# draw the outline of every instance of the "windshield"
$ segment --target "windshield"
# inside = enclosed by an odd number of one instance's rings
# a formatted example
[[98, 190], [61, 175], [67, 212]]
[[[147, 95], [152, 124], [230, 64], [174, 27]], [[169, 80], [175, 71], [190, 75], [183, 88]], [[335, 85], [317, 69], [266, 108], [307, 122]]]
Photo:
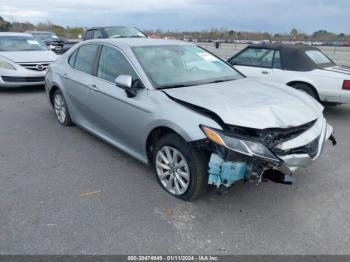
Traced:
[[0, 51], [37, 51], [48, 50], [46, 45], [40, 41], [33, 38], [34, 37], [16, 36], [1, 36], [0, 39]]
[[326, 64], [332, 64], [333, 62], [325, 55], [320, 51], [316, 50], [308, 50], [304, 52], [306, 53], [306, 54], [315, 64], [319, 65]]
[[135, 55], [138, 60], [155, 87], [159, 89], [164, 88], [178, 87], [196, 85], [217, 82], [235, 80], [243, 77], [238, 72], [221, 60], [199, 47], [190, 45], [170, 45], [166, 46], [152, 46], [136, 47], [132, 48]]
[[105, 28], [105, 30], [109, 38], [130, 37], [146, 37], [142, 32], [137, 29], [133, 27], [129, 27], [119, 26], [117, 27], [109, 27]]
[[38, 38], [42, 40], [45, 40], [58, 39], [58, 36], [53, 33], [47, 32], [35, 32], [37, 33], [32, 33], [33, 36]]

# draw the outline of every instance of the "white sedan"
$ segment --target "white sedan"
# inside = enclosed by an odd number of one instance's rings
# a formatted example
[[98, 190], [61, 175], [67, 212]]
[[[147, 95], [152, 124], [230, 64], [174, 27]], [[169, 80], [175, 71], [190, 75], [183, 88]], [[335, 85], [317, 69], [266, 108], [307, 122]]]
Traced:
[[253, 77], [262, 78], [285, 84], [305, 92], [324, 104], [332, 105], [346, 103], [350, 103], [350, 67], [337, 65], [317, 48], [304, 46], [276, 44], [263, 44], [259, 45], [251, 45], [241, 51], [229, 59], [228, 62], [245, 75], [249, 77]]
[[46, 69], [58, 56], [54, 52], [50, 51], [44, 43], [34, 38], [30, 34], [18, 33], [0, 33], [0, 88], [7, 88], [25, 86], [44, 85]]

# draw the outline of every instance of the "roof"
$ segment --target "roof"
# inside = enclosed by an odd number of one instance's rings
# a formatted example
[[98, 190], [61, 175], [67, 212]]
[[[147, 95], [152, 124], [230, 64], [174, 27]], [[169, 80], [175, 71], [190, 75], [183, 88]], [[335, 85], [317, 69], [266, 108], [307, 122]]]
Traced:
[[334, 63], [328, 63], [320, 65], [315, 63], [310, 57], [306, 55], [305, 51], [310, 50], [314, 50], [321, 51], [316, 47], [312, 47], [303, 45], [299, 45], [283, 44], [276, 43], [274, 44], [256, 44], [250, 45], [246, 48], [263, 48], [268, 49], [279, 50], [280, 54], [281, 68], [283, 69], [295, 71], [309, 71], [317, 68], [324, 67], [328, 67], [334, 65]]
[[193, 44], [177, 40], [156, 39], [146, 38], [111, 38], [107, 39], [94, 39], [86, 41], [84, 42], [97, 42], [106, 43], [114, 45], [118, 45], [122, 44], [130, 47], [139, 46], [152, 46], [173, 45], [193, 45]]
[[136, 28], [133, 26], [94, 26], [96, 27], [87, 28], [86, 31], [96, 29], [98, 29], [110, 28], [117, 27], [115, 28], [119, 27], [129, 27]]
[[298, 50], [311, 50], [309, 49], [319, 50], [318, 48], [309, 46], [301, 45], [286, 44], [276, 43], [268, 43], [264, 44], [252, 44], [247, 47], [262, 48], [280, 50], [289, 50], [293, 51]]
[[19, 36], [28, 37], [32, 37], [32, 35], [27, 33], [10, 32], [0, 32], [0, 36]]

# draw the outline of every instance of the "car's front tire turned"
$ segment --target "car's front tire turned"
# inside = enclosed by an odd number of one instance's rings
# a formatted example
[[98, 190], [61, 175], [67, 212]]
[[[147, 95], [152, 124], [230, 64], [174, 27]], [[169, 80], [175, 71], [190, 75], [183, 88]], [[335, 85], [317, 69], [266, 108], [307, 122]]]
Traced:
[[207, 170], [209, 157], [207, 153], [194, 148], [183, 139], [183, 138], [176, 134], [167, 134], [159, 139], [155, 146], [155, 149], [153, 153], [152, 162], [155, 174], [159, 183], [165, 191], [182, 200], [187, 201], [191, 201], [202, 196], [207, 192], [208, 174]]
[[59, 123], [65, 126], [69, 126], [73, 125], [65, 99], [62, 93], [58, 88], [54, 93], [53, 98], [53, 104], [56, 116], [57, 119]]

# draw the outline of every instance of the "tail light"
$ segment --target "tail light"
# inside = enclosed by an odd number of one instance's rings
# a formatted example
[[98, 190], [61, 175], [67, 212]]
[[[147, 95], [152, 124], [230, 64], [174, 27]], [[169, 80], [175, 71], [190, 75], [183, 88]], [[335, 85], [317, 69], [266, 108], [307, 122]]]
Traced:
[[346, 90], [350, 90], [350, 80], [344, 80], [342, 89]]

